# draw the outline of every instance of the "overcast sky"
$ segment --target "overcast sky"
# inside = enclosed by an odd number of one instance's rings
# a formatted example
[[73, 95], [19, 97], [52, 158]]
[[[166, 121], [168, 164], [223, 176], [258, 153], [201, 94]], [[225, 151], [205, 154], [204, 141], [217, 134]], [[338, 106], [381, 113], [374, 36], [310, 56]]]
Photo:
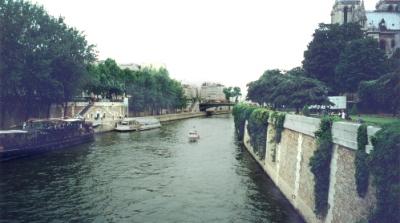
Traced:
[[[240, 86], [244, 88], [247, 83], [257, 79], [265, 70], [277, 68], [286, 70], [301, 65], [304, 51], [319, 23], [330, 23], [330, 15], [334, 0], [307, 0], [301, 1], [261, 0], [97, 0], [31, 0], [45, 7], [52, 16], [63, 16], [67, 24], [85, 32], [89, 43], [97, 45], [99, 59], [112, 58], [119, 63], [148, 63], [165, 64], [172, 77], [185, 83], [199, 83], [205, 81], [214, 81], [230, 86]], [[365, 0], [366, 9], [372, 10], [377, 0]]]

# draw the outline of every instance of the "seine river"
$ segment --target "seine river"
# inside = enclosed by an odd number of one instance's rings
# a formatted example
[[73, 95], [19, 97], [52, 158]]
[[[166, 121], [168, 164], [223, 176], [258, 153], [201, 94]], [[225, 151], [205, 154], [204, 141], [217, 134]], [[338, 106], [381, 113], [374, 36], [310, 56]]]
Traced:
[[[86, 145], [4, 163], [0, 163], [0, 222], [175, 222], [285, 222], [290, 223], [303, 222], [300, 218], [257, 164], [235, 139], [232, 117], [227, 115], [179, 121], [165, 125], [160, 129], [144, 132], [122, 133], [109, 133], [96, 136], [95, 142]], [[195, 126], [202, 138], [196, 143], [188, 143], [187, 134]]]

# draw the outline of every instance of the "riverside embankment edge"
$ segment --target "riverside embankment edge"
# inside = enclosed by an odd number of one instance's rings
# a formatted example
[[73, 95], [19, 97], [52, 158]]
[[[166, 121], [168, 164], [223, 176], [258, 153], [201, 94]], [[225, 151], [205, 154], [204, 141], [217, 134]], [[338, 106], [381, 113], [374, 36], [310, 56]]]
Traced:
[[[370, 183], [368, 192], [364, 198], [359, 197], [357, 193], [355, 179], [355, 168], [354, 161], [357, 148], [357, 131], [359, 124], [344, 122], [335, 122], [332, 127], [333, 143], [333, 153], [330, 168], [330, 175], [329, 194], [328, 201], [329, 207], [327, 215], [323, 217], [317, 216], [314, 212], [315, 201], [314, 196], [314, 176], [311, 172], [309, 165], [309, 161], [317, 147], [314, 132], [319, 128], [320, 120], [315, 118], [288, 114], [286, 117], [282, 134], [282, 139], [279, 144], [274, 145], [273, 139], [275, 132], [273, 124], [270, 120], [267, 131], [267, 143], [265, 156], [261, 159], [254, 153], [251, 145], [246, 123], [243, 143], [245, 148], [262, 168], [286, 198], [304, 219], [307, 223], [326, 223], [357, 222], [361, 220], [366, 219], [376, 203], [375, 189], [371, 183]], [[380, 128], [372, 127], [368, 127], [368, 134], [369, 138], [377, 132]], [[273, 146], [276, 146], [276, 159], [272, 159]], [[371, 150], [372, 146], [370, 140], [367, 146], [367, 151]]]

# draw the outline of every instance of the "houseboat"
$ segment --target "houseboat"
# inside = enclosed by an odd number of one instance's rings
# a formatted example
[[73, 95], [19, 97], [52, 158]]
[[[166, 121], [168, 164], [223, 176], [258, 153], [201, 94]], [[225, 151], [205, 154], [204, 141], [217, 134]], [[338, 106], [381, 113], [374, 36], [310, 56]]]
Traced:
[[116, 128], [114, 129], [117, 131], [123, 132], [132, 131], [142, 131], [161, 127], [159, 120], [153, 117], [137, 117], [135, 118], [125, 118], [120, 122], [118, 123]]
[[45, 152], [51, 150], [60, 149], [69, 147], [92, 141], [94, 138], [94, 132], [91, 123], [88, 123], [80, 119], [47, 119], [45, 120], [31, 120], [24, 123], [22, 130], [10, 130], [0, 131], [0, 161], [6, 161], [27, 156]]

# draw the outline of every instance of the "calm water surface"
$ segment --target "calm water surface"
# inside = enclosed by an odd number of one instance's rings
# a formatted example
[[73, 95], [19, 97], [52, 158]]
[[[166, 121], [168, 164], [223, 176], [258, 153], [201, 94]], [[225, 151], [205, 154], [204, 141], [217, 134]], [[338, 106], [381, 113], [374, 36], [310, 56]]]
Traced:
[[[228, 115], [210, 118], [199, 118], [176, 122], [165, 125], [160, 129], [144, 132], [122, 133], [110, 133], [97, 136], [93, 143], [73, 148], [0, 164], [0, 222], [289, 222], [303, 222], [251, 157], [235, 140], [232, 118]], [[188, 143], [187, 134], [195, 125], [202, 138], [196, 143]]]

